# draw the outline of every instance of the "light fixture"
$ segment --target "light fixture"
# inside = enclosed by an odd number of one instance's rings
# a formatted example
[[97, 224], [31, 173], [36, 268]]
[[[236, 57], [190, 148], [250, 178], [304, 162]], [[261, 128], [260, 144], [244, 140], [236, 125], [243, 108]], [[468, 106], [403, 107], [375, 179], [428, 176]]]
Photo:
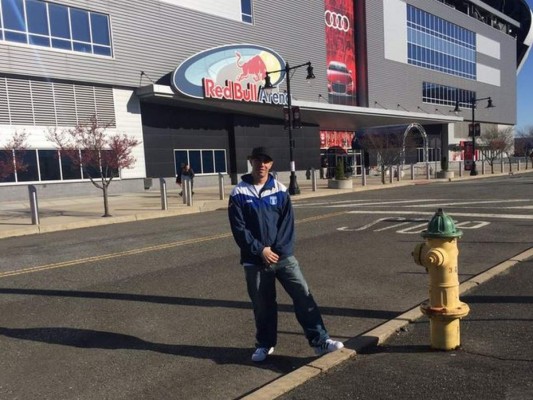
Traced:
[[306, 80], [311, 80], [316, 78], [310, 61], [305, 63], [290, 67], [288, 63], [285, 63], [285, 67], [282, 69], [274, 71], [267, 71], [265, 75], [265, 83], [262, 89], [270, 93], [274, 87], [271, 82], [270, 76], [269, 74], [281, 72], [285, 72], [287, 91], [286, 89], [287, 97], [287, 111], [284, 110], [285, 115], [287, 115], [288, 122], [287, 126], [288, 128], [290, 163], [290, 175], [289, 194], [294, 195], [300, 194], [300, 190], [297, 181], [294, 157], [294, 151], [295, 143], [292, 135], [293, 123], [295, 119], [293, 115], [292, 101], [290, 81], [290, 71], [303, 67], [307, 67], [307, 75]]

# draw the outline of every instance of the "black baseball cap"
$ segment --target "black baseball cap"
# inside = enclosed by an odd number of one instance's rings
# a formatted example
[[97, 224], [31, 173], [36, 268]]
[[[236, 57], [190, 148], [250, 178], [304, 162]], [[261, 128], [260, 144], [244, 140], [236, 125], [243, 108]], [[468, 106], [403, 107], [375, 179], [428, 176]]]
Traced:
[[272, 153], [265, 147], [254, 147], [251, 154], [249, 159], [256, 159], [260, 157], [264, 157], [269, 159], [271, 162], [273, 159], [270, 154]]

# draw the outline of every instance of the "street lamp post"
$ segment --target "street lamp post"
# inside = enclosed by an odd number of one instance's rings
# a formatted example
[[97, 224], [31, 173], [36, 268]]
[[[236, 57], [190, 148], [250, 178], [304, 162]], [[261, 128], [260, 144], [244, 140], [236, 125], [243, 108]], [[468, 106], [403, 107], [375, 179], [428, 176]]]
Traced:
[[288, 63], [285, 64], [285, 68], [280, 70], [266, 72], [264, 90], [272, 90], [274, 87], [271, 82], [269, 74], [281, 72], [285, 72], [286, 79], [287, 95], [288, 119], [289, 150], [290, 160], [290, 174], [289, 195], [295, 195], [300, 194], [300, 190], [297, 181], [294, 157], [294, 150], [295, 144], [292, 133], [294, 117], [292, 107], [292, 100], [290, 84], [290, 71], [306, 66], [307, 68], [307, 80], [315, 78], [311, 62], [305, 63], [290, 67]]
[[[477, 131], [475, 121], [475, 110], [477, 102], [484, 100], [488, 100], [487, 107], [485, 108], [493, 108], [494, 106], [491, 97], [480, 98], [472, 97], [470, 100], [470, 105], [472, 113], [471, 122], [471, 126], [469, 132], [471, 131], [472, 137], [472, 164], [470, 172], [470, 176], [474, 176], [478, 175], [476, 167], [476, 137]], [[454, 112], [457, 113], [461, 111], [459, 105], [459, 100], [457, 100]]]

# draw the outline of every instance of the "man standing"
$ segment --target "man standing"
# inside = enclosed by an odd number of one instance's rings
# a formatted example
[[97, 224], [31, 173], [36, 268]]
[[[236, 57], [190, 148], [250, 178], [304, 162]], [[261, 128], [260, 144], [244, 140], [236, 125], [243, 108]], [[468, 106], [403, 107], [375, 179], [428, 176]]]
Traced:
[[253, 149], [250, 157], [252, 172], [243, 176], [241, 181], [233, 190], [230, 196], [228, 210], [233, 236], [241, 251], [241, 263], [244, 267], [248, 293], [252, 302], [256, 326], [256, 349], [252, 356], [252, 361], [263, 361], [273, 352], [277, 339], [277, 310], [275, 280], [278, 279], [293, 301], [296, 317], [303, 329], [310, 346], [314, 348], [316, 354], [321, 355], [343, 348], [343, 343], [330, 339], [321, 317], [320, 311], [310, 292], [293, 252], [294, 244], [294, 217], [291, 201], [286, 187], [269, 174], [273, 164], [271, 153], [262, 146]]

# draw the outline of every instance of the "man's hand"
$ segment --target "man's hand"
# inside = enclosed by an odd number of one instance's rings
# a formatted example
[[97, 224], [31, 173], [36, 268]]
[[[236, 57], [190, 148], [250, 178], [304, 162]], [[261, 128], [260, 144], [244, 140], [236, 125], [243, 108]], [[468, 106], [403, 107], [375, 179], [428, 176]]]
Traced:
[[262, 252], [262, 256], [266, 264], [273, 264], [278, 262], [279, 260], [279, 256], [275, 253], [274, 253], [270, 247], [265, 247]]

